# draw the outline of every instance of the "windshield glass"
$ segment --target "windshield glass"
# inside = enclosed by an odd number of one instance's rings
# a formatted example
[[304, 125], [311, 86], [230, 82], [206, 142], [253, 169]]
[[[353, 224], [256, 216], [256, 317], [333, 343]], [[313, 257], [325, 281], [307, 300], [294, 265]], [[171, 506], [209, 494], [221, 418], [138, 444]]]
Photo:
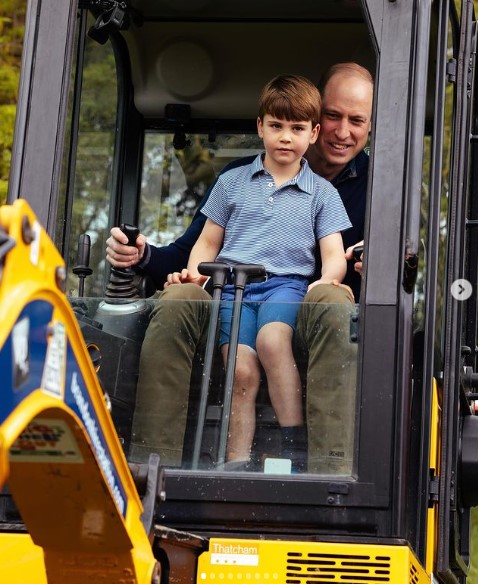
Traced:
[[216, 135], [212, 141], [204, 134], [188, 133], [183, 136], [184, 143], [181, 148], [177, 148], [178, 134], [148, 131], [145, 135], [142, 172], [139, 222], [143, 233], [148, 233], [148, 241], [156, 246], [166, 245], [174, 241], [184, 233], [208, 189], [225, 166], [233, 160], [259, 153], [263, 149], [262, 142], [256, 134], [230, 133]]
[[[86, 341], [94, 346], [100, 380], [112, 404], [113, 417], [129, 461], [144, 462], [151, 452], [158, 452], [165, 467], [198, 471], [356, 476], [357, 395], [358, 307], [361, 279], [349, 257], [344, 282], [353, 289], [354, 303], [340, 286], [316, 286], [317, 295], [302, 303], [314, 272], [321, 275], [321, 253], [317, 244], [329, 227], [314, 206], [313, 225], [299, 257], [285, 263], [291, 274], [293, 294], [265, 299], [270, 287], [275, 288], [277, 270], [271, 270], [263, 284], [248, 281], [239, 325], [234, 324], [235, 291], [234, 273], [229, 274], [222, 301], [213, 296], [213, 286], [187, 297], [163, 289], [165, 274], [186, 268], [193, 236], [197, 237], [203, 224], [193, 223], [213, 184], [229, 163], [264, 152], [264, 141], [257, 131], [258, 102], [262, 86], [277, 75], [274, 63], [264, 58], [259, 68], [250, 66], [282, 33], [291, 36], [294, 50], [283, 63], [284, 73], [305, 78], [315, 86], [331, 64], [354, 61], [358, 83], [365, 83], [367, 99], [342, 118], [351, 118], [351, 136], [341, 148], [357, 144], [343, 168], [342, 160], [331, 176], [350, 220], [330, 206], [331, 234], [342, 233], [344, 250], [364, 240], [368, 156], [363, 149], [368, 139], [368, 124], [356, 123], [356, 108], [370, 110], [369, 98], [375, 57], [360, 6], [356, 5], [340, 28], [349, 45], [342, 43], [333, 57], [318, 61], [314, 55], [326, 55], [336, 36], [330, 25], [341, 11], [332, 3], [306, 2], [302, 4], [300, 18], [276, 22], [279, 12], [264, 23], [261, 5], [235, 4], [235, 9], [258, 18], [246, 26], [251, 43], [244, 43], [244, 24], [236, 21], [222, 5], [224, 23], [211, 19], [197, 6], [190, 6], [179, 18], [157, 19], [154, 11], [169, 15], [168, 3], [142, 5], [144, 20], [140, 27], [133, 18], [129, 27], [113, 34], [100, 47], [92, 35], [86, 35], [78, 79], [77, 127], [72, 127], [77, 152], [70, 155], [64, 205], [65, 217], [64, 256], [68, 258], [68, 293], [79, 317]], [[135, 273], [133, 286], [140, 285], [140, 299], [117, 300], [118, 285], [130, 286], [116, 270], [111, 277], [106, 254], [112, 229], [125, 223], [137, 226], [156, 258], [149, 264], [148, 256]], [[303, 234], [304, 203], [297, 203], [297, 212], [281, 204], [279, 189], [268, 179], [267, 212], [277, 206], [272, 255], [278, 266], [289, 251], [278, 254], [289, 231]], [[335, 116], [330, 116], [321, 123], [321, 135], [334, 132]], [[85, 240], [91, 242], [86, 267], [79, 251]], [[250, 207], [248, 225], [254, 220], [265, 231], [255, 207]], [[249, 286], [263, 286], [260, 297], [248, 298]], [[289, 4], [284, 2], [282, 18], [291, 17]], [[233, 340], [236, 325], [240, 329], [238, 341]], [[90, 13], [87, 26], [97, 23]], [[252, 232], [253, 239], [267, 238]], [[147, 273], [148, 281], [139, 281]]]
[[[261, 366], [257, 378], [243, 376], [243, 353], [240, 345], [237, 361], [226, 356], [219, 344], [225, 328], [220, 316], [233, 309], [234, 301], [207, 299], [207, 292], [200, 290], [206, 300], [186, 301], [168, 300], [168, 295], [158, 299], [141, 299], [116, 305], [111, 299], [74, 299], [73, 304], [87, 344], [95, 346], [95, 359], [102, 384], [112, 405], [112, 413], [129, 462], [147, 462], [150, 453], [158, 452], [165, 467], [220, 472], [248, 472], [285, 475], [307, 473], [348, 476], [353, 475], [356, 398], [356, 361], [357, 347], [354, 323], [359, 306], [351, 304], [324, 305], [306, 304], [299, 306], [296, 330], [291, 343], [296, 371], [288, 371], [286, 365], [275, 364], [291, 380], [298, 371], [300, 387], [285, 387], [285, 395], [280, 394], [277, 387], [269, 388], [268, 379], [280, 386], [276, 379]], [[311, 354], [307, 349], [307, 335], [314, 334], [309, 328], [315, 328], [319, 339]], [[266, 308], [281, 312], [292, 307], [277, 303]], [[300, 413], [295, 427], [288, 421], [294, 408]], [[251, 315], [246, 312], [239, 315], [248, 324]], [[265, 302], [254, 307], [259, 313], [267, 306]], [[251, 334], [251, 326], [241, 329], [241, 334]], [[194, 328], [194, 315], [199, 325]], [[232, 337], [229, 346], [234, 348]]]

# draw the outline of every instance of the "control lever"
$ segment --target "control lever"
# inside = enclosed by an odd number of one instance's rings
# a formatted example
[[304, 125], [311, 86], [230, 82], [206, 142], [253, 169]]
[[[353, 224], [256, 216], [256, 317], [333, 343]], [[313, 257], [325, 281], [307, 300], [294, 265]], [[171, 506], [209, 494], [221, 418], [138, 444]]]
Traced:
[[[130, 268], [118, 268], [112, 267], [111, 269], [109, 282], [106, 287], [105, 295], [106, 299], [127, 301], [136, 299], [140, 297], [138, 290], [134, 283], [134, 279], [136, 275], [134, 270]], [[135, 226], [125, 223], [120, 226], [121, 231], [128, 237], [128, 246], [134, 246], [140, 230]]]
[[[111, 267], [110, 276], [105, 292], [105, 299], [99, 304], [95, 316], [95, 320], [101, 323], [104, 332], [117, 336], [126, 338], [141, 343], [144, 337], [145, 331], [149, 322], [149, 315], [152, 308], [138, 288], [138, 283], [142, 278], [131, 268], [119, 268]], [[128, 245], [134, 246], [140, 230], [131, 224], [122, 224], [120, 228], [128, 239]]]
[[123, 233], [127, 236], [128, 240], [128, 245], [134, 247], [136, 242], [136, 240], [139, 235], [139, 228], [130, 224], [124, 223], [125, 224], [121, 224], [120, 228]]
[[358, 245], [354, 247], [352, 253], [353, 253], [353, 257], [355, 263], [356, 262], [362, 261], [362, 255], [364, 250], [364, 246], [362, 245]]
[[85, 233], [80, 235], [78, 240], [77, 263], [72, 269], [73, 273], [78, 276], [79, 280], [78, 297], [84, 297], [84, 281], [86, 277], [92, 274], [92, 270], [89, 266], [91, 243], [91, 237]]
[[207, 337], [201, 386], [199, 407], [192, 463], [192, 468], [197, 470], [200, 460], [200, 451], [206, 416], [206, 409], [212, 369], [216, 347], [216, 343], [219, 318], [220, 302], [223, 288], [231, 271], [228, 264], [217, 262], [201, 262], [198, 266], [199, 273], [203, 275], [210, 276], [212, 280], [213, 291], [208, 333]]

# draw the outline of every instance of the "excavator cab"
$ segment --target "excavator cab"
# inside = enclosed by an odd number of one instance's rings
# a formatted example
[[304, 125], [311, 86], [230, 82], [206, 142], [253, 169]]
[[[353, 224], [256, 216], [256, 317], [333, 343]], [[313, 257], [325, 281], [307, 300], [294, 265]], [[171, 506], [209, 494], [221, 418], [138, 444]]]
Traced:
[[[239, 581], [387, 583], [465, 583], [469, 569], [471, 508], [476, 505], [476, 313], [478, 205], [476, 199], [476, 21], [472, 0], [401, 1], [345, 0], [229, 0], [65, 0], [29, 0], [8, 200], [0, 210], [0, 472], [2, 490], [0, 513], [0, 581], [10, 582], [126, 582], [150, 583]], [[363, 270], [355, 305], [327, 307], [342, 323], [335, 329], [347, 339], [347, 356], [341, 351], [323, 377], [337, 396], [333, 405], [311, 415], [326, 422], [308, 439], [326, 445], [335, 419], [335, 435], [350, 446], [346, 457], [340, 448], [326, 446], [325, 459], [297, 474], [280, 454], [278, 423], [264, 382], [256, 402], [255, 468], [225, 470], [223, 463], [229, 417], [227, 368], [213, 342], [210, 372], [205, 350], [194, 351], [191, 373], [171, 400], [158, 432], [175, 429], [179, 410], [186, 422], [179, 459], [168, 459], [167, 449], [146, 440], [143, 460], [131, 455], [146, 335], [157, 311], [165, 308], [176, 316], [178, 304], [162, 300], [163, 278], [145, 279], [148, 270], [112, 271], [104, 255], [111, 228], [122, 225], [134, 244], [138, 231], [147, 236], [167, 274], [177, 268], [166, 263], [167, 249], [175, 246], [185, 268], [189, 252], [182, 237], [194, 224], [209, 189], [226, 164], [263, 151], [256, 127], [258, 93], [264, 84], [280, 73], [300, 74], [317, 83], [330, 64], [354, 62], [366, 67], [375, 79], [371, 133], [364, 155], [368, 164], [363, 213]], [[307, 376], [309, 353], [300, 349], [295, 357], [302, 376], [305, 411], [309, 394], [323, 386]], [[169, 350], [177, 331], [158, 329], [158, 340]], [[180, 361], [172, 356], [157, 381], [162, 383]]]

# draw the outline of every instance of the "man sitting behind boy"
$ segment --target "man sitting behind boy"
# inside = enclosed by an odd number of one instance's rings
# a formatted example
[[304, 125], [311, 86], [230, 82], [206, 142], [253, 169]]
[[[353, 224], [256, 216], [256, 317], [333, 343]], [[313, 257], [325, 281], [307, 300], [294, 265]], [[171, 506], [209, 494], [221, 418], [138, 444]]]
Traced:
[[[364, 150], [370, 133], [373, 98], [373, 79], [369, 71], [356, 63], [336, 63], [325, 73], [319, 85], [322, 97], [321, 129], [317, 142], [311, 145], [306, 155], [311, 168], [329, 181], [337, 188], [353, 226], [343, 236], [349, 266], [343, 284], [317, 286], [307, 293], [299, 313], [295, 344], [300, 355], [304, 355], [306, 362], [299, 365], [307, 373], [306, 411], [308, 435], [308, 472], [347, 475], [352, 473], [354, 445], [357, 345], [350, 340], [350, 318], [360, 294], [360, 276], [352, 262], [352, 247], [363, 239], [365, 215], [369, 158]], [[203, 352], [209, 321], [210, 296], [200, 287], [173, 287], [163, 291], [147, 330], [142, 348], [131, 452], [130, 456], [137, 460], [146, 460], [150, 452], [159, 452], [164, 465], [182, 465], [191, 373], [194, 356]], [[114, 266], [121, 268], [135, 266], [146, 273], [161, 291], [168, 273], [181, 269], [187, 263], [190, 252], [200, 233], [206, 220], [199, 207], [190, 226], [180, 238], [168, 246], [156, 247], [148, 243], [142, 234], [136, 239], [136, 247], [127, 246], [127, 237], [115, 226], [107, 243], [107, 259]], [[253, 158], [247, 157], [241, 164], [249, 164]], [[346, 284], [352, 289], [355, 299]]]

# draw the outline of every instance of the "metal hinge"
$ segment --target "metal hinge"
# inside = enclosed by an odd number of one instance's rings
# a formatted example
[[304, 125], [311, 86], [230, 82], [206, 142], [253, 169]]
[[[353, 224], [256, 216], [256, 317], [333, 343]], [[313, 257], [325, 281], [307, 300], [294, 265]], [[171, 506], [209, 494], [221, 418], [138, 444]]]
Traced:
[[468, 95], [470, 98], [473, 87], [473, 80], [475, 67], [476, 51], [476, 30], [477, 32], [476, 22], [473, 22], [472, 29], [472, 38], [473, 36], [472, 49], [469, 57], [469, 61], [467, 71], [467, 89]]
[[430, 478], [428, 491], [429, 495], [428, 502], [428, 507], [431, 508], [433, 504], [438, 502], [439, 498], [439, 477], [434, 475]]
[[455, 83], [456, 79], [457, 66], [457, 62], [456, 59], [452, 58], [447, 62], [446, 66], [446, 70], [447, 80], [452, 83]]
[[90, 9], [96, 17], [96, 22], [88, 31], [88, 36], [99, 43], [104, 44], [108, 41], [110, 33], [128, 29], [132, 20], [136, 24], [140, 25], [143, 21], [141, 15], [136, 11], [130, 8], [125, 1], [111, 0], [79, 0], [79, 9]]

